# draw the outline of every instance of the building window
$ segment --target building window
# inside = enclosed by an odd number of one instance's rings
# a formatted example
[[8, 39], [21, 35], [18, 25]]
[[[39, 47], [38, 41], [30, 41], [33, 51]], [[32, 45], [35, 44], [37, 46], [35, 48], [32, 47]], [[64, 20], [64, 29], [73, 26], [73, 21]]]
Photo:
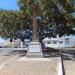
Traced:
[[63, 44], [63, 41], [59, 41], [59, 44]]
[[69, 44], [69, 38], [65, 38], [65, 44]]
[[53, 41], [53, 44], [57, 44], [57, 41]]
[[48, 41], [47, 44], [51, 44], [51, 41]]

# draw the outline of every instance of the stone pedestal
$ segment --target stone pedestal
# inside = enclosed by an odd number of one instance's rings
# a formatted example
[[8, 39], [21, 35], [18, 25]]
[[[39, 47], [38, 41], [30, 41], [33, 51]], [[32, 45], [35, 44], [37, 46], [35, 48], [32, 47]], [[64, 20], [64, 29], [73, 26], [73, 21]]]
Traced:
[[32, 58], [33, 57], [34, 58], [43, 57], [42, 51], [42, 47], [40, 42], [31, 42], [30, 44], [29, 42], [28, 49], [26, 57]]

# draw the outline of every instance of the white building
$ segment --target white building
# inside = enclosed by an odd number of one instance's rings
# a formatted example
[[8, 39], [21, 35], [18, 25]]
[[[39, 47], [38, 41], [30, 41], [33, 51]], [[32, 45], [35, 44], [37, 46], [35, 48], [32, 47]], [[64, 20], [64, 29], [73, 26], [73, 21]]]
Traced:
[[75, 36], [71, 35], [67, 36], [60, 37], [58, 35], [56, 38], [52, 38], [46, 37], [46, 38], [42, 40], [42, 42], [46, 48], [47, 47], [57, 48], [70, 47], [74, 47], [75, 45]]

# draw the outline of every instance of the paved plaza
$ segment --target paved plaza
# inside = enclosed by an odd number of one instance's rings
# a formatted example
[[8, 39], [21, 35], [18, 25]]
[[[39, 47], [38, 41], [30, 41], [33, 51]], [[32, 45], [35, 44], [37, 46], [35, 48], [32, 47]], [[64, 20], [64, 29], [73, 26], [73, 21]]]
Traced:
[[65, 60], [64, 62], [65, 74], [66, 75], [75, 75], [75, 61], [71, 60]]
[[[26, 58], [26, 56], [22, 56], [18, 54], [12, 55], [14, 54], [7, 54], [3, 53], [5, 54], [0, 53], [0, 75], [58, 75], [59, 61], [60, 58], [58, 57], [42, 58]], [[64, 63], [65, 75], [75, 75], [75, 61], [73, 60], [64, 60]]]
[[[57, 68], [58, 64], [58, 58], [52, 58], [46, 59], [46, 58], [42, 60], [41, 59], [37, 59], [37, 61], [35, 57], [35, 59], [30, 58], [33, 60], [27, 59], [26, 61], [26, 58], [20, 57], [16, 57], [16, 58], [9, 62], [10, 63], [5, 64], [5, 66], [0, 69], [0, 75], [57, 75], [58, 69], [57, 71], [58, 66]], [[23, 60], [24, 58], [24, 62]], [[21, 61], [21, 59], [22, 59], [22, 60]], [[30, 61], [29, 62], [29, 60], [30, 60]]]

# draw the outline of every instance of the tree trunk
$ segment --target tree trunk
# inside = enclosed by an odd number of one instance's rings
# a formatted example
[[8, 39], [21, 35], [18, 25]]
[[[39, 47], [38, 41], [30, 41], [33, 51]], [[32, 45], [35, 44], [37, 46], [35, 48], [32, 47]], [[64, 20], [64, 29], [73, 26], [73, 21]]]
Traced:
[[37, 23], [36, 14], [33, 14], [33, 26], [32, 37], [33, 42], [34, 41], [38, 41], [37, 30]]

